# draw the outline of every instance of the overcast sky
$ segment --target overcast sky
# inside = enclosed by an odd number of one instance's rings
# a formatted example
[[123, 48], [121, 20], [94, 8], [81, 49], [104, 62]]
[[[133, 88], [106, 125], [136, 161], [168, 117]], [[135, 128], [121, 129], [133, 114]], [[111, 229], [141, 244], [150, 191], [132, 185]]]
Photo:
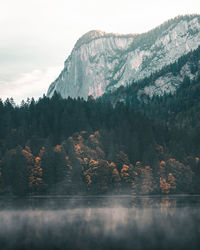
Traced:
[[26, 99], [28, 96], [37, 98], [47, 92], [48, 86], [58, 75], [63, 68], [63, 64], [73, 47], [78, 38], [88, 31], [95, 29], [108, 32], [123, 33], [141, 33], [149, 30], [159, 25], [165, 21], [178, 15], [200, 13], [200, 0], [0, 0], [0, 96], [4, 101], [6, 97], [12, 97], [19, 103], [21, 99]]

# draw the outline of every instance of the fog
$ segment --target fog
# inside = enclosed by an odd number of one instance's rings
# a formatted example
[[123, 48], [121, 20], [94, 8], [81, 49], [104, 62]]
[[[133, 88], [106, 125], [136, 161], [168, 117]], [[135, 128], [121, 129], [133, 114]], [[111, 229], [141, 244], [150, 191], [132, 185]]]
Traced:
[[96, 198], [92, 197], [84, 198], [79, 197], [73, 198], [59, 197], [61, 198], [35, 198], [23, 200], [4, 199], [0, 201], [0, 249], [6, 250], [11, 249], [29, 250], [30, 249], [87, 249], [146, 249], [200, 249], [199, 234], [200, 236], [200, 214], [199, 197], [139, 197], [127, 197], [119, 198], [106, 197]]

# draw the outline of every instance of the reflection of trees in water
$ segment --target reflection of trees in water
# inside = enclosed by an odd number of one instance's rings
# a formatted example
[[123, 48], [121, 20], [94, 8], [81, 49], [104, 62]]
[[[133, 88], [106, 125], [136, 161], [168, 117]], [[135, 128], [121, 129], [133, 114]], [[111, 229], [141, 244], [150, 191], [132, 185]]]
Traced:
[[155, 199], [148, 197], [144, 197], [146, 198], [141, 198], [140, 201], [139, 200], [141, 206], [145, 208], [156, 206], [156, 205], [158, 201], [154, 200]]
[[[163, 197], [138, 197], [114, 199], [110, 198], [106, 200], [105, 197], [103, 204], [108, 206], [86, 206], [81, 208], [74, 207], [74, 201], [68, 202], [68, 206], [56, 207], [57, 201], [47, 203], [48, 209], [40, 209], [32, 202], [32, 207], [22, 210], [0, 210], [0, 249], [7, 250], [13, 250], [18, 249], [22, 250], [53, 249], [79, 249], [84, 250], [105, 249], [119, 249], [128, 250], [139, 249], [143, 250], [152, 249], [198, 249], [198, 237], [200, 229], [198, 222], [200, 218], [199, 206], [195, 207], [190, 203], [184, 203], [190, 199], [167, 196]], [[51, 209], [51, 204], [53, 204], [54, 209]], [[196, 201], [199, 198], [195, 197]]]
[[177, 202], [176, 198], [168, 196], [161, 196], [156, 198], [154, 197], [143, 197], [132, 203], [134, 208], [134, 206], [135, 206], [139, 207], [152, 209], [159, 208], [161, 213], [166, 215], [169, 214], [174, 215], [176, 211]]
[[176, 211], [176, 208], [177, 204], [176, 199], [168, 197], [167, 195], [166, 197], [162, 197], [161, 199], [160, 208], [161, 213], [166, 215], [171, 214], [169, 215], [174, 215]]

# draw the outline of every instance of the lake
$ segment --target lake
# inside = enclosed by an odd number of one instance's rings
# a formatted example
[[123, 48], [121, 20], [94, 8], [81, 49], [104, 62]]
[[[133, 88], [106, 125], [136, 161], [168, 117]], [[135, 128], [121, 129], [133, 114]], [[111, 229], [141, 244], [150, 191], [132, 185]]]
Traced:
[[189, 196], [181, 195], [179, 196], [145, 196], [140, 197], [126, 196], [100, 196], [96, 197], [66, 196], [55, 197], [49, 196], [33, 197], [24, 199], [14, 198], [0, 198], [0, 250], [13, 249], [25, 250], [34, 249], [67, 249], [65, 250], [76, 249], [88, 250], [109, 249], [129, 249], [134, 250], [147, 249], [200, 249], [200, 196]]

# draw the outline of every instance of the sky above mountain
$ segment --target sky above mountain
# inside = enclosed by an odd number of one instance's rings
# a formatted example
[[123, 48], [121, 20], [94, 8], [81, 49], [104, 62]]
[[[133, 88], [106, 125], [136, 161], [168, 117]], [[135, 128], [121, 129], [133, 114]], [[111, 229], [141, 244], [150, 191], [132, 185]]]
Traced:
[[18, 103], [22, 100], [32, 96], [37, 98], [47, 91], [49, 85], [58, 75], [63, 67], [64, 61], [70, 53], [75, 43], [82, 35], [90, 30], [100, 30], [108, 32], [120, 33], [124, 34], [129, 33], [141, 33], [149, 30], [169, 19], [179, 15], [196, 13], [200, 13], [200, 0], [133, 0], [94, 0], [75, 0], [71, 1], [63, 0], [20, 0], [16, 1], [10, 0], [0, 0], [0, 28], [1, 32], [0, 45], [0, 96], [4, 101], [6, 97], [13, 97]]

